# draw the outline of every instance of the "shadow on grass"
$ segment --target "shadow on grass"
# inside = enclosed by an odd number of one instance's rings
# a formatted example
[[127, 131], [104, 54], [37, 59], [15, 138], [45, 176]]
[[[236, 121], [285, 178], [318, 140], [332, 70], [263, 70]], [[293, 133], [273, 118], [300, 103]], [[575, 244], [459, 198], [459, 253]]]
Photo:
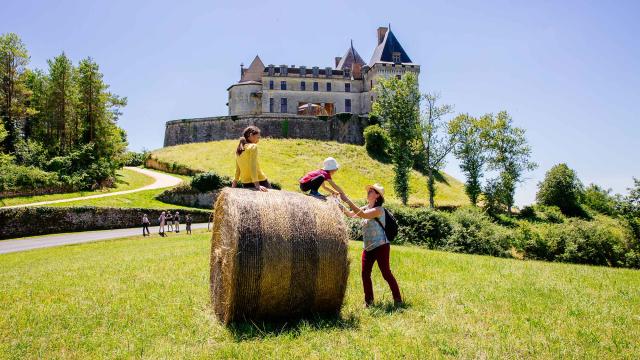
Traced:
[[381, 303], [375, 303], [369, 306], [368, 309], [370, 312], [371, 316], [375, 317], [379, 317], [397, 313], [402, 313], [407, 309], [411, 307], [411, 304], [406, 302], [406, 301], [401, 304], [397, 305], [390, 301], [386, 301]]
[[250, 321], [240, 322], [236, 322], [229, 325], [228, 329], [238, 342], [249, 340], [280, 336], [285, 336], [296, 337], [307, 331], [316, 331], [340, 329], [355, 329], [359, 327], [360, 319], [353, 313], [345, 317], [339, 316], [315, 316], [297, 320], [287, 321], [264, 321], [256, 322]]

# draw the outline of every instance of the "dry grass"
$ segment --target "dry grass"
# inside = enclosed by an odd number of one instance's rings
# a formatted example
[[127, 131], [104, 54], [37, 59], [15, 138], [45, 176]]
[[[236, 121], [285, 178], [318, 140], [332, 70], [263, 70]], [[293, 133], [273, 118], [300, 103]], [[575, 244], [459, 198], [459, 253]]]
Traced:
[[343, 301], [348, 275], [347, 244], [348, 238], [345, 224], [341, 214], [334, 203], [286, 191], [255, 192], [251, 190], [226, 188], [219, 196], [214, 209], [215, 216], [211, 252], [211, 290], [213, 307], [218, 318], [225, 324], [238, 319], [257, 319], [294, 318], [313, 313], [334, 315], [339, 313]]

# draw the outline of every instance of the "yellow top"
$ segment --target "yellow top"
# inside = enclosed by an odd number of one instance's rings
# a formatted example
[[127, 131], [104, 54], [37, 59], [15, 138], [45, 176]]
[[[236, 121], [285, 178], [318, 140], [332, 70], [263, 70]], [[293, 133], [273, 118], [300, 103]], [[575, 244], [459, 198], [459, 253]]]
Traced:
[[261, 181], [267, 180], [267, 178], [260, 168], [258, 161], [258, 150], [256, 144], [246, 144], [245, 149], [242, 154], [236, 157], [236, 170], [234, 179], [243, 183], [255, 183]]

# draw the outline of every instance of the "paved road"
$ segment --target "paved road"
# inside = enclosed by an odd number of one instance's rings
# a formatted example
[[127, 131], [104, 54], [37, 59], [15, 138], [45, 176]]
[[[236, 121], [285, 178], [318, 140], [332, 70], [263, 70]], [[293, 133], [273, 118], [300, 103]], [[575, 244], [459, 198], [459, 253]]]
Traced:
[[[0, 240], [0, 254], [49, 247], [89, 242], [126, 237], [141, 235], [141, 228], [128, 228], [126, 229], [119, 229], [72, 233], [55, 235], [57, 234], [35, 237], [29, 237], [4, 240]], [[207, 228], [208, 223], [200, 223], [196, 224], [192, 224], [192, 229], [196, 229]], [[158, 232], [158, 226], [150, 227], [150, 232], [153, 237], [159, 237]], [[184, 223], [181, 227], [183, 234], [184, 228]], [[168, 233], [169, 237], [175, 233]]]
[[106, 193], [74, 198], [46, 201], [34, 203], [1, 207], [0, 208], [13, 208], [31, 206], [36, 206], [67, 202], [113, 196], [138, 192], [141, 191], [156, 189], [170, 187], [177, 185], [182, 181], [182, 179], [163, 173], [135, 167], [124, 167], [127, 169], [138, 172], [151, 177], [155, 179], [155, 182], [137, 189], [113, 192]]

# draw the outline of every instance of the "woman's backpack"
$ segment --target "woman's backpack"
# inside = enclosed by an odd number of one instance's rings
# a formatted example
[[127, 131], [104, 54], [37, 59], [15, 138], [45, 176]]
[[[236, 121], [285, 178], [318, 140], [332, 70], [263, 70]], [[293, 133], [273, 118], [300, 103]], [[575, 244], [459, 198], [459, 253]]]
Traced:
[[388, 241], [391, 242], [395, 239], [398, 233], [398, 225], [396, 220], [392, 213], [385, 208], [383, 208], [385, 215], [385, 220], [386, 226], [383, 226], [380, 220], [376, 217], [375, 219], [378, 223], [383, 229]]

